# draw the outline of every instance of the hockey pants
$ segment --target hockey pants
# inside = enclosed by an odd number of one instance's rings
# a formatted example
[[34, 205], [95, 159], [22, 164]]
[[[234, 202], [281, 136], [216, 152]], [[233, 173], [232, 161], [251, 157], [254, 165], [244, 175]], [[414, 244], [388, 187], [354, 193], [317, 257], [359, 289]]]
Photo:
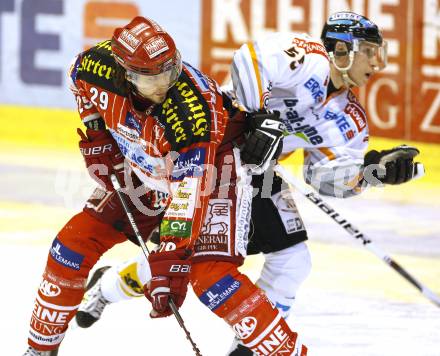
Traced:
[[191, 275], [191, 283], [194, 291], [201, 301], [214, 313], [225, 320], [233, 329], [240, 341], [258, 355], [278, 355], [282, 354], [289, 355], [295, 354], [303, 356], [307, 354], [307, 348], [300, 344], [297, 333], [291, 330], [279, 312], [269, 301], [264, 292], [253, 284], [248, 277], [238, 271], [237, 265], [227, 262], [210, 261], [193, 264]]
[[[28, 343], [37, 350], [43, 351], [56, 349], [64, 337], [69, 322], [75, 315], [84, 294], [88, 274], [98, 260], [105, 252], [116, 244], [126, 241], [126, 236], [108, 224], [101, 222], [87, 213], [81, 212], [73, 217], [61, 230], [51, 246], [46, 266], [35, 302], [30, 324]], [[151, 228], [149, 232], [158, 224], [156, 220], [151, 218]], [[148, 234], [148, 226], [144, 225], [142, 230]]]

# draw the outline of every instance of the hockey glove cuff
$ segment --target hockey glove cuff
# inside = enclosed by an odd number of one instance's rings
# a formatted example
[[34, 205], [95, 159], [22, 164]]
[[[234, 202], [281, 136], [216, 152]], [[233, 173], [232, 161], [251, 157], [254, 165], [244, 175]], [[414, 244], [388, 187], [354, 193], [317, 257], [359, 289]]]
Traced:
[[378, 185], [377, 181], [382, 183], [395, 185], [407, 182], [412, 179], [418, 174], [417, 170], [418, 164], [414, 162], [414, 158], [419, 154], [419, 150], [413, 146], [402, 145], [391, 149], [379, 151], [372, 150], [367, 153], [364, 158], [364, 179], [369, 183], [373, 185]]
[[247, 118], [250, 124], [250, 132], [242, 149], [241, 154], [241, 158], [244, 164], [248, 166], [252, 174], [261, 174], [269, 167], [271, 160], [276, 160], [282, 152], [282, 142], [284, 125], [280, 117], [280, 113], [276, 111], [269, 113], [265, 111], [259, 111], [254, 113], [248, 114]]
[[124, 158], [116, 142], [108, 130], [97, 130], [87, 129], [85, 135], [79, 128], [77, 131], [81, 138], [79, 142], [79, 147], [84, 159], [90, 175], [94, 180], [108, 191], [113, 191], [114, 189], [110, 177], [111, 174], [116, 174], [121, 184], [124, 184]]
[[153, 252], [149, 255], [148, 260], [150, 265], [152, 278], [144, 287], [144, 293], [146, 297], [152, 304], [153, 309], [150, 314], [150, 317], [155, 318], [165, 317], [171, 315], [172, 311], [169, 305], [169, 298], [173, 300], [177, 308], [180, 308], [186, 297], [191, 267], [191, 261], [190, 257], [191, 253], [189, 250], [177, 250], [173, 251]]

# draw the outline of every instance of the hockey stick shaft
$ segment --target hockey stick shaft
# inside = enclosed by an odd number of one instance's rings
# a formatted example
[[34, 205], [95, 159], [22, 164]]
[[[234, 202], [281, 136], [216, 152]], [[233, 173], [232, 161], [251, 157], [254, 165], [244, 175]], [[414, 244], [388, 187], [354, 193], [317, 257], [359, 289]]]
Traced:
[[381, 249], [377, 246], [358, 229], [346, 219], [344, 218], [310, 189], [304, 186], [294, 175], [287, 171], [284, 167], [277, 165], [274, 170], [283, 178], [283, 180], [292, 186], [331, 218], [352, 236], [362, 243], [362, 245], [373, 253], [402, 276], [406, 280], [423, 294], [426, 298], [439, 307], [440, 307], [440, 297], [430, 289], [419, 281]]
[[[126, 214], [134, 232], [137, 239], [147, 260], [148, 260], [149, 251], [147, 246], [142, 237], [142, 235], [139, 230], [133, 215], [121, 191], [121, 186], [119, 181], [115, 174], [111, 174], [110, 177], [114, 188]], [[180, 326], [184, 330], [186, 337], [190, 342], [194, 351], [197, 356], [202, 356], [197, 346], [193, 340], [189, 332], [186, 327], [178, 309], [175, 304], [171, 298], [168, 300], [169, 306]]]

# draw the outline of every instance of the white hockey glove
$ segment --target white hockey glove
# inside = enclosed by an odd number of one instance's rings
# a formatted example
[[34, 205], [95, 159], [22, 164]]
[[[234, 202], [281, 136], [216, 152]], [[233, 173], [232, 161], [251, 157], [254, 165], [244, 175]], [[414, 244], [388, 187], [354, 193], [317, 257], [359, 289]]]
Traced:
[[394, 185], [404, 183], [424, 174], [423, 164], [414, 162], [414, 158], [419, 154], [419, 150], [413, 146], [402, 145], [391, 149], [379, 151], [372, 150], [367, 153], [364, 158], [364, 178], [369, 184], [378, 185], [373, 183], [378, 180], [384, 184], [390, 184]]
[[252, 174], [261, 174], [269, 167], [271, 160], [276, 160], [282, 152], [282, 143], [284, 124], [280, 118], [280, 114], [277, 110], [270, 114], [264, 110], [248, 114], [247, 120], [249, 120], [250, 128], [250, 132], [242, 149], [241, 154], [241, 158], [244, 164], [248, 167]]

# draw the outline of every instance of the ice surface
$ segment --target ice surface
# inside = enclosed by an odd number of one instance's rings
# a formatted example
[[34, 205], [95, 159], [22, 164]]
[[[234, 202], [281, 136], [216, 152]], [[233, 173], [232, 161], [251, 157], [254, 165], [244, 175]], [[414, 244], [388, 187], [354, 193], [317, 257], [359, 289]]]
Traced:
[[[289, 323], [299, 331], [312, 356], [395, 356], [440, 356], [440, 309], [427, 302], [416, 290], [386, 265], [359, 245], [343, 230], [303, 198], [297, 197], [297, 204], [309, 230], [311, 251], [314, 265], [312, 274], [301, 289]], [[2, 342], [1, 355], [20, 355], [25, 351], [29, 320], [34, 298], [46, 260], [50, 244], [56, 233], [71, 215], [80, 209], [81, 203], [90, 191], [91, 181], [78, 174], [81, 170], [64, 171], [53, 166], [39, 167], [8, 163], [0, 166], [0, 260], [2, 275], [2, 286], [0, 300], [2, 306], [0, 335]], [[341, 201], [333, 199], [327, 201], [424, 283], [440, 293], [440, 237], [439, 206], [431, 199], [409, 199], [407, 190], [403, 195], [394, 190], [391, 195], [373, 191], [362, 197]], [[149, 305], [143, 298], [108, 306], [101, 321], [89, 329], [70, 329], [60, 349], [60, 356], [125, 355], [193, 355], [190, 345], [174, 319], [152, 320], [148, 317]], [[224, 322], [213, 315], [190, 292], [181, 312], [186, 324], [203, 355], [213, 356], [226, 354], [234, 335]], [[126, 244], [108, 253], [100, 263], [115, 263], [138, 252], [136, 247]], [[243, 270], [256, 280], [262, 261], [261, 256], [248, 259]]]

